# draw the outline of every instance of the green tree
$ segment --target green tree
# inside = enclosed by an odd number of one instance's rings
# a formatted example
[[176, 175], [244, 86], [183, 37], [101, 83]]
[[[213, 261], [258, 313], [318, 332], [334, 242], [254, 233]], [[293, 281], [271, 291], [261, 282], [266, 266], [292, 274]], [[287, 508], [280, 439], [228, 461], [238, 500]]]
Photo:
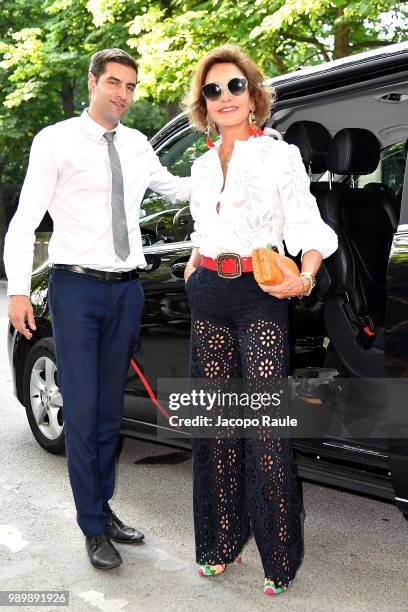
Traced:
[[142, 95], [149, 95], [159, 101], [163, 100], [177, 102], [187, 87], [196, 62], [208, 50], [226, 42], [238, 44], [258, 62], [266, 74], [271, 76], [289, 72], [299, 66], [316, 64], [377, 47], [406, 40], [408, 28], [408, 9], [397, 0], [255, 0], [241, 0], [237, 3], [233, 0], [217, 0], [209, 2], [170, 3], [171, 10], [169, 15], [167, 3], [155, 5], [148, 11], [135, 17], [130, 28], [131, 37], [129, 44], [137, 48], [140, 55], [143, 74]]

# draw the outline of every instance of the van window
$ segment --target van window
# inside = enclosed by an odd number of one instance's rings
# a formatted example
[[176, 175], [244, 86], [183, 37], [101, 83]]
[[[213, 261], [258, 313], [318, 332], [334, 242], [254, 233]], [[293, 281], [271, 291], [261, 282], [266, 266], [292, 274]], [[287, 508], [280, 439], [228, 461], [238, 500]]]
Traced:
[[406, 153], [405, 140], [385, 148], [381, 152], [380, 161], [375, 171], [367, 175], [362, 175], [356, 178], [356, 187], [362, 188], [368, 183], [375, 182], [387, 185], [394, 193], [398, 197], [401, 195], [404, 176], [406, 159]]
[[[149, 246], [157, 242], [177, 242], [188, 241], [194, 226], [188, 201], [173, 203], [164, 196], [148, 188], [142, 202], [140, 216], [140, 224], [143, 246]], [[162, 148], [158, 154], [161, 162], [172, 174], [183, 177], [190, 176], [192, 162], [207, 150], [206, 139], [205, 135], [197, 131], [190, 130], [186, 133], [177, 135]]]

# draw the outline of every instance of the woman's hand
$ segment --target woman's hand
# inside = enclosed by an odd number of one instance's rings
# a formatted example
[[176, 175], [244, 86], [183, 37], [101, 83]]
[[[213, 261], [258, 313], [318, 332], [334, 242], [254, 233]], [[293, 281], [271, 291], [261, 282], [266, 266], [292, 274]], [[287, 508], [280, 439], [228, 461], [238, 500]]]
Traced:
[[186, 266], [184, 272], [184, 279], [186, 283], [189, 277], [197, 268], [197, 266], [195, 266], [189, 261]]
[[271, 285], [259, 284], [259, 286], [262, 290], [279, 299], [282, 299], [294, 297], [299, 297], [309, 290], [309, 282], [303, 280], [278, 259], [276, 259], [276, 263], [284, 275], [283, 281], [279, 284], [275, 285]]
[[200, 252], [198, 247], [194, 247], [191, 254], [190, 258], [186, 265], [184, 272], [184, 279], [186, 283], [188, 279], [191, 274], [197, 269], [200, 264], [201, 261], [201, 257]]

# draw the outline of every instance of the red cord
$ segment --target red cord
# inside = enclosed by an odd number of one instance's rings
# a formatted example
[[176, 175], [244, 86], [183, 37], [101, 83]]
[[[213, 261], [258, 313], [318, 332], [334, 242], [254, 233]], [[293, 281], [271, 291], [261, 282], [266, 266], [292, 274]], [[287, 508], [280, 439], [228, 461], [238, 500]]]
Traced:
[[[150, 398], [157, 408], [165, 418], [169, 421], [170, 416], [157, 399], [147, 380], [136, 363], [132, 358], [131, 360], [131, 364], [133, 368], [139, 377], [148, 393]], [[182, 428], [179, 426], [174, 426], [178, 429]]]

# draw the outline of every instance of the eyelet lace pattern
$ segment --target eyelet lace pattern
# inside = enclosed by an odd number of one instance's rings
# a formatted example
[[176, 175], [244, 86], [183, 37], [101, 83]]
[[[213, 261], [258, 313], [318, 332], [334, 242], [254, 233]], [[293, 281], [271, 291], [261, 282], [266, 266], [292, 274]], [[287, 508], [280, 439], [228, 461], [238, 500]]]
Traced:
[[[276, 587], [288, 586], [294, 577], [303, 556], [303, 544], [301, 530], [302, 489], [298, 479], [291, 440], [271, 434], [270, 429], [259, 427], [255, 437], [242, 439], [224, 434], [213, 438], [193, 438], [193, 500], [197, 563], [213, 565], [233, 562], [249, 538], [253, 534], [260, 554], [266, 578], [273, 581]], [[286, 377], [288, 356], [287, 327], [287, 304], [263, 293], [249, 275], [232, 280], [221, 279], [213, 272], [200, 268], [188, 292], [192, 313], [190, 367], [190, 377], [208, 380], [211, 385], [236, 378], [244, 378], [250, 390], [265, 389], [265, 384], [273, 384], [274, 379]], [[231, 307], [235, 303], [233, 287], [239, 289], [246, 291], [241, 297], [242, 308], [236, 308], [234, 315], [226, 307], [229, 298]]]

